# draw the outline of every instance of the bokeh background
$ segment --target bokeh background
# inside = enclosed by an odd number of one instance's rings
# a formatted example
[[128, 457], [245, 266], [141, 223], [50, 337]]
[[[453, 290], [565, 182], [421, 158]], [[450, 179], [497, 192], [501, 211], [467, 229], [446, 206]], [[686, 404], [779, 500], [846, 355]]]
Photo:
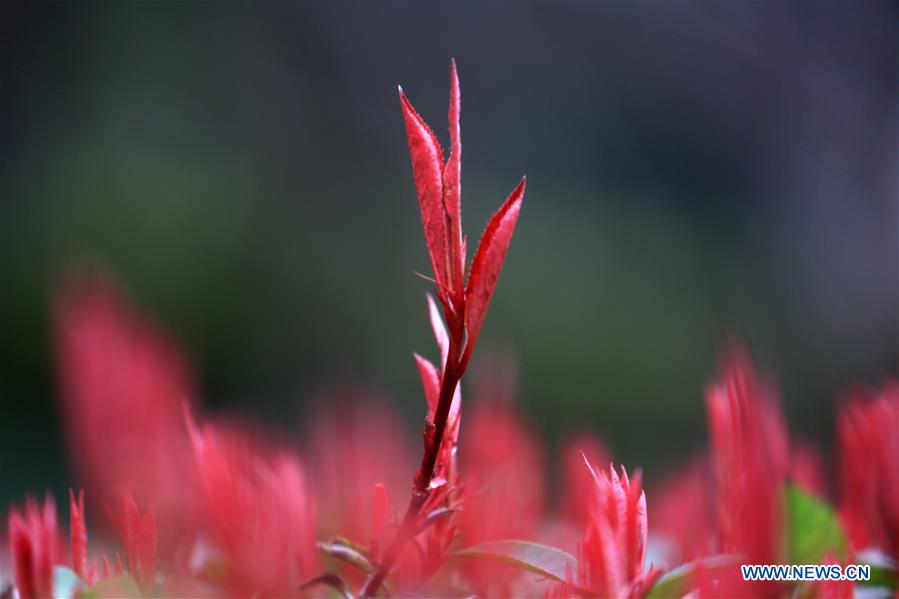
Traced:
[[444, 142], [449, 57], [456, 56], [462, 78], [464, 226], [472, 240], [523, 172], [529, 176], [525, 206], [472, 368], [483, 370], [488, 355], [511, 356], [518, 365], [518, 400], [533, 427], [553, 444], [567, 431], [588, 426], [605, 437], [623, 463], [643, 466], [649, 478], [705, 443], [702, 389], [713, 374], [719, 349], [738, 336], [779, 380], [791, 428], [829, 446], [833, 402], [851, 381], [874, 384], [896, 370], [899, 354], [899, 218], [897, 214], [897, 5], [873, 2], [597, 3], [352, 3], [26, 4], [2, 3], [0, 187], [0, 503], [44, 487], [61, 492], [69, 482], [55, 395], [50, 306], [54, 289], [72, 264], [96, 263], [116, 273], [137, 304], [182, 343], [199, 376], [205, 405], [290, 435], [333, 388], [360, 388], [381, 396], [404, 416], [412, 436], [425, 410], [411, 351], [434, 353], [423, 300], [427, 285], [412, 273], [428, 269], [395, 85], [399, 82]]

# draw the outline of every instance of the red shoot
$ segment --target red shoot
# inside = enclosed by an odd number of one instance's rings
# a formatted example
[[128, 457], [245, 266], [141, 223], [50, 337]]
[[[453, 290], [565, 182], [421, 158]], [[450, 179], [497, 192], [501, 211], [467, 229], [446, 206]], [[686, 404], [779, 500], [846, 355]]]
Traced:
[[415, 534], [422, 509], [433, 489], [445, 483], [447, 474], [452, 468], [460, 420], [460, 396], [458, 386], [474, 347], [501, 270], [517, 220], [524, 191], [524, 178], [488, 223], [473, 262], [466, 286], [464, 279], [466, 245], [461, 232], [461, 135], [460, 131], [461, 97], [455, 60], [450, 67], [450, 93], [448, 114], [451, 152], [446, 163], [435, 135], [415, 110], [400, 87], [399, 93], [426, 243], [435, 279], [437, 296], [442, 304], [448, 331], [444, 330], [435, 306], [431, 305], [431, 318], [441, 355], [440, 370], [423, 358], [415, 356], [429, 408], [424, 433], [425, 448], [420, 467], [414, 478], [413, 495], [402, 524], [378, 567], [361, 590], [364, 598], [376, 593], [406, 544]]

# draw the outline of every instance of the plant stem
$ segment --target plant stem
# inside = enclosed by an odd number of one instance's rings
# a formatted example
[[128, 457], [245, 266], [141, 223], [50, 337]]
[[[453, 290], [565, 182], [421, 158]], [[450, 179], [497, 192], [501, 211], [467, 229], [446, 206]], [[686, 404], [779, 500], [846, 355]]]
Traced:
[[457, 335], [453, 335], [446, 366], [444, 369], [437, 407], [435, 413], [433, 441], [425, 447], [420, 467], [414, 478], [411, 498], [403, 519], [394, 537], [388, 546], [380, 563], [365, 582], [361, 592], [361, 598], [373, 597], [380, 588], [406, 544], [415, 536], [420, 512], [430, 493], [430, 484], [434, 474], [434, 470], [445, 431], [455, 391], [463, 371], [459, 368]]

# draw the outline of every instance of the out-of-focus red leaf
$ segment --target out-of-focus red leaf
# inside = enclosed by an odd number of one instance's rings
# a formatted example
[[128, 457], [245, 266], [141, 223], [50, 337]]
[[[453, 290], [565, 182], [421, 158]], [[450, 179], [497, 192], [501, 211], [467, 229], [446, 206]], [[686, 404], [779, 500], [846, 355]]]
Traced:
[[389, 502], [388, 494], [385, 485], [381, 482], [377, 482], [373, 488], [372, 513], [371, 550], [371, 554], [377, 554], [378, 542], [388, 518]]
[[338, 536], [362, 543], [369, 538], [372, 514], [371, 494], [374, 483], [383, 482], [390, 496], [405, 496], [408, 488], [408, 474], [415, 469], [411, 457], [415, 452], [398, 418], [379, 397], [367, 391], [363, 392], [332, 389], [323, 397], [322, 405], [329, 406], [307, 420], [304, 437], [307, 443], [304, 453], [309, 470], [310, 489], [317, 497], [319, 534], [325, 538]]
[[153, 505], [159, 517], [160, 554], [170, 556], [181, 543], [196, 514], [196, 479], [181, 411], [182, 402], [192, 402], [195, 397], [189, 369], [176, 344], [132, 307], [124, 294], [109, 277], [99, 274], [89, 274], [70, 279], [61, 289], [55, 300], [56, 344], [63, 414], [69, 448], [78, 480], [83, 480], [89, 505], [102, 506], [117, 501], [116, 491], [126, 487], [141, 505]]
[[745, 554], [749, 563], [773, 563], [778, 556], [781, 542], [782, 511], [779, 497], [789, 469], [789, 443], [778, 397], [772, 386], [758, 374], [747, 352], [740, 347], [734, 347], [725, 357], [722, 375], [706, 390], [706, 405], [711, 438], [712, 462], [715, 474], [718, 533], [722, 551]]
[[877, 547], [888, 553], [895, 560], [899, 560], [899, 436], [895, 433], [899, 425], [899, 382], [891, 380], [876, 392], [860, 389], [851, 390], [838, 413], [837, 426], [840, 455], [840, 493], [839, 510], [841, 519], [855, 548]]
[[714, 481], [709, 459], [703, 453], [691, 459], [687, 464], [669, 473], [650, 497], [652, 508], [651, 524], [654, 534], [666, 540], [665, 558], [668, 563], [684, 563], [712, 553], [716, 536], [715, 506], [713, 493]]
[[827, 486], [824, 466], [820, 451], [814, 446], [806, 442], [794, 442], [791, 447], [790, 462], [790, 477], [792, 481], [804, 490], [822, 498], [827, 497]]
[[522, 178], [519, 184], [489, 221], [483, 234], [474, 258], [466, 290], [465, 320], [468, 338], [468, 352], [474, 346], [496, 285], [514, 231], [526, 185], [526, 179]]
[[464, 257], [462, 253], [461, 212], [461, 148], [460, 125], [460, 90], [455, 61], [454, 58], [451, 62], [450, 79], [450, 94], [448, 116], [451, 145], [451, 152], [444, 168], [443, 181], [443, 198], [448, 224], [447, 231], [451, 280], [448, 286], [455, 291], [461, 291], [464, 272]]
[[141, 578], [148, 586], [152, 586], [155, 580], [156, 564], [157, 541], [156, 522], [155, 514], [151, 509], [142, 518], [139, 531], [137, 549], [140, 565]]
[[292, 455], [271, 449], [239, 429], [207, 424], [199, 426], [187, 414], [187, 424], [191, 437], [199, 478], [204, 492], [203, 513], [209, 537], [227, 564], [225, 576], [227, 588], [231, 596], [286, 596], [317, 568], [318, 556], [315, 549], [315, 509], [302, 467]]
[[[815, 587], [817, 592], [813, 595], [819, 599], [853, 599], [856, 597], [855, 586], [851, 580], [822, 580], [809, 585]], [[829, 554], [823, 557], [821, 561], [821, 565], [838, 565], [845, 568], [845, 563], [840, 563], [835, 555]]]
[[[465, 443], [460, 448], [460, 482], [469, 495], [464, 501], [459, 516], [460, 531], [465, 544], [472, 545], [504, 539], [533, 539], [543, 512], [544, 490], [542, 446], [508, 401], [501, 401], [508, 392], [488, 386], [476, 386], [470, 411], [466, 413]], [[496, 568], [484, 563], [474, 562], [465, 564], [465, 573], [475, 591], [484, 596], [506, 596], [521, 573], [509, 568]]]
[[133, 497], [130, 492], [124, 492], [120, 494], [116, 508], [110, 511], [110, 518], [118, 530], [123, 545], [125, 549], [129, 574], [139, 581], [144, 588], [151, 588], [155, 584], [156, 566], [157, 537], [155, 516], [151, 509], [142, 515]]
[[435, 413], [439, 397], [440, 377], [434, 365], [430, 361], [416, 353], [414, 356], [422, 382], [428, 404], [428, 408], [427, 421], [433, 423]]
[[448, 286], [447, 268], [449, 260], [447, 238], [447, 215], [443, 200], [443, 158], [441, 149], [433, 133], [424, 121], [415, 110], [400, 87], [399, 93], [411, 159], [426, 241], [437, 285], [439, 295], [445, 299]]
[[8, 523], [9, 543], [16, 586], [22, 599], [33, 599], [52, 595], [53, 568], [58, 562], [58, 545], [55, 503], [51, 495], [47, 495], [42, 506], [31, 497], [27, 498], [24, 513], [19, 513], [14, 507], [10, 510]]
[[72, 568], [76, 575], [83, 579], [87, 579], [87, 536], [84, 513], [84, 492], [82, 488], [79, 493], [77, 502], [71, 489], [69, 493], [70, 505], [70, 527]]

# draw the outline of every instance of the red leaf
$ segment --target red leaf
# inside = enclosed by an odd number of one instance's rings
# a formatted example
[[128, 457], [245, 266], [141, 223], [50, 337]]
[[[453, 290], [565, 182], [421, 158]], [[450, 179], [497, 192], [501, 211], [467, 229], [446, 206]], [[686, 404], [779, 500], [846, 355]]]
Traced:
[[445, 366], [448, 356], [450, 342], [446, 327], [441, 316], [439, 308], [431, 295], [427, 293], [427, 298], [429, 310], [429, 316], [432, 328], [441, 356], [441, 371]]
[[450, 95], [448, 116], [451, 145], [451, 152], [443, 171], [443, 199], [447, 220], [447, 230], [450, 270], [450, 278], [447, 287], [455, 292], [461, 292], [464, 273], [464, 256], [462, 252], [461, 213], [461, 149], [460, 126], [460, 90], [455, 61], [454, 58], [451, 62], [450, 79]]
[[72, 562], [72, 569], [81, 579], [86, 579], [87, 569], [87, 537], [84, 513], [84, 493], [83, 489], [79, 493], [77, 503], [72, 489], [70, 492], [70, 527]]
[[146, 512], [142, 517], [139, 508], [130, 492], [124, 490], [119, 497], [117, 510], [109, 514], [118, 531], [125, 549], [128, 566], [128, 572], [143, 585], [148, 587], [155, 583], [155, 566], [157, 546], [157, 536], [154, 512], [150, 511]]
[[24, 513], [20, 513], [16, 508], [10, 508], [8, 524], [10, 554], [13, 568], [15, 584], [22, 599], [30, 599], [52, 595], [53, 568], [58, 562], [57, 531], [55, 505], [52, 497], [48, 493], [42, 505], [32, 498], [27, 498]]
[[38, 596], [39, 592], [37, 588], [41, 581], [36, 574], [38, 558], [35, 552], [29, 527], [25, 520], [13, 508], [9, 516], [9, 543], [15, 577], [15, 582], [20, 596], [24, 599], [30, 599]]
[[505, 256], [514, 231], [525, 189], [526, 179], [522, 178], [519, 184], [489, 221], [480, 242], [473, 261], [465, 294], [465, 320], [468, 338], [466, 352], [470, 352], [475, 343], [504, 262]]
[[387, 522], [389, 507], [389, 503], [388, 494], [385, 485], [381, 482], [377, 482], [373, 488], [372, 515], [371, 548], [371, 553], [376, 556], [378, 544], [383, 528]]
[[447, 216], [443, 201], [443, 159], [440, 147], [432, 131], [416, 112], [400, 87], [399, 93], [422, 218], [422, 222], [430, 258], [438, 289], [438, 294], [443, 298], [449, 288], [447, 276], [448, 255], [447, 250]]
[[153, 584], [155, 578], [156, 568], [157, 535], [156, 530], [156, 525], [154, 512], [152, 510], [144, 514], [140, 527], [138, 542], [138, 546], [140, 566], [140, 579], [144, 584], [149, 586]]
[[435, 413], [439, 397], [440, 379], [437, 371], [434, 365], [428, 360], [417, 354], [414, 355], [422, 382], [428, 404], [428, 410], [427, 421], [433, 423]]

